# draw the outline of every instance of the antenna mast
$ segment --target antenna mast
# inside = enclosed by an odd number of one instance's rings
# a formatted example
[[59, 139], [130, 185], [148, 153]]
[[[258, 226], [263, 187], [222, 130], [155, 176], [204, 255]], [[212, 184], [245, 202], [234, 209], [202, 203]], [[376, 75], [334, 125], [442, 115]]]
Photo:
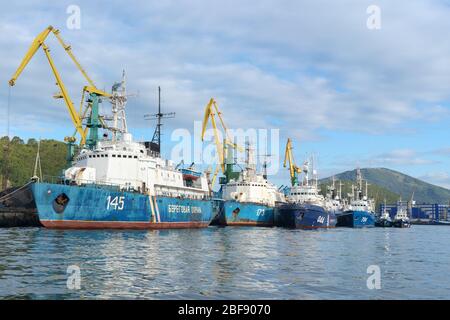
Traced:
[[151, 141], [149, 146], [150, 150], [155, 152], [159, 155], [161, 151], [161, 133], [162, 119], [165, 118], [174, 118], [175, 116], [175, 112], [167, 113], [162, 113], [161, 110], [161, 89], [159, 85], [158, 88], [158, 113], [150, 115], [144, 115], [145, 120], [157, 120], [157, 124]]

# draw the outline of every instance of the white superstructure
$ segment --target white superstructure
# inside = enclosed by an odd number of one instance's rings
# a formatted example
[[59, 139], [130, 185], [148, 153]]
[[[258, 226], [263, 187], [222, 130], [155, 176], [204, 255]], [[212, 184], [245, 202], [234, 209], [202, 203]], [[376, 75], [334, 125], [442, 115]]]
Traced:
[[332, 185], [327, 187], [327, 192], [326, 199], [327, 207], [331, 211], [335, 213], [338, 213], [343, 211], [345, 206], [345, 202], [342, 198], [342, 187], [343, 185], [341, 181], [339, 181], [339, 187], [337, 190], [336, 185], [336, 181], [334, 175], [332, 178]]
[[256, 171], [256, 166], [254, 160], [254, 153], [252, 148], [248, 144], [246, 151], [247, 151], [246, 166], [240, 174], [238, 179], [232, 179], [222, 186], [222, 198], [225, 200], [235, 200], [239, 202], [243, 202], [261, 204], [274, 207], [277, 202], [285, 202], [284, 195], [279, 191], [277, 187], [269, 182], [264, 174], [258, 173]]
[[318, 180], [316, 171], [313, 168], [313, 176], [311, 180], [309, 174], [310, 170], [309, 169], [310, 165], [309, 161], [306, 161], [303, 166], [302, 170], [304, 174], [303, 177], [302, 182], [297, 185], [292, 186], [287, 197], [289, 202], [300, 203], [304, 203], [316, 205], [326, 208], [327, 204], [323, 195], [319, 194], [318, 185]]
[[197, 179], [190, 179], [177, 169], [172, 161], [163, 159], [153, 152], [146, 148], [144, 143], [135, 142], [127, 129], [125, 113], [126, 94], [123, 80], [122, 83], [114, 86], [111, 100], [113, 117], [105, 120], [113, 121], [112, 126], [107, 128], [112, 134], [111, 138], [104, 136], [103, 140], [98, 141], [94, 150], [82, 149], [74, 159], [72, 166], [65, 171], [65, 180], [71, 183], [79, 185], [86, 184], [114, 185], [127, 190], [133, 190], [152, 195], [201, 199], [208, 196], [210, 192], [206, 175], [202, 172]]
[[350, 196], [350, 201], [348, 205], [345, 209], [349, 211], [363, 211], [373, 213], [375, 212], [375, 200], [368, 197], [368, 183], [369, 182], [365, 181], [365, 192], [363, 192], [363, 181], [361, 172], [359, 168], [357, 170], [357, 186], [352, 185], [352, 193], [348, 196]]
[[397, 204], [397, 212], [395, 216], [394, 217], [394, 221], [401, 220], [405, 221], [410, 219], [409, 218], [408, 211], [407, 207], [403, 205], [401, 199], [400, 200]]

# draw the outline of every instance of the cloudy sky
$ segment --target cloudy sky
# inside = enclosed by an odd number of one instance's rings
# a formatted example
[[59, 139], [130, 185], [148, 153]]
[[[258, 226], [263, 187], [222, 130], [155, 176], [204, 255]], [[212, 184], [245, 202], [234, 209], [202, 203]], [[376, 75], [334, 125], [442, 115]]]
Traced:
[[[154, 123], [142, 120], [144, 114], [155, 112], [158, 85], [162, 87], [164, 111], [177, 113], [176, 118], [167, 120], [165, 127], [165, 140], [169, 140], [172, 129], [183, 128], [193, 131], [193, 121], [201, 119], [204, 107], [210, 97], [216, 97], [229, 127], [280, 129], [280, 150], [287, 136], [293, 138], [298, 162], [308, 154], [316, 153], [320, 176], [326, 176], [356, 167], [388, 167], [442, 186], [450, 187], [450, 43], [448, 39], [450, 5], [449, 1], [367, 1], [363, 0], [321, 1], [266, 1], [108, 1], [107, 2], [73, 1], [3, 1], [0, 13], [0, 127], [5, 135], [8, 94], [8, 82], [35, 35], [51, 24], [60, 29], [63, 36], [99, 88], [109, 89], [113, 82], [119, 80], [123, 68], [127, 71], [128, 91], [138, 95], [128, 100], [128, 119], [131, 130], [138, 139], [150, 139]], [[11, 134], [25, 138], [61, 138], [72, 133], [71, 122], [63, 103], [52, 98], [57, 89], [43, 52], [38, 53], [11, 90]], [[83, 79], [53, 37], [47, 43], [73, 99], [78, 105]], [[381, 11], [381, 29], [369, 29], [367, 7], [377, 5]], [[69, 29], [67, 8], [71, 5], [79, 6], [81, 15], [80, 29]], [[287, 171], [283, 171], [272, 178], [278, 183], [287, 183]]]

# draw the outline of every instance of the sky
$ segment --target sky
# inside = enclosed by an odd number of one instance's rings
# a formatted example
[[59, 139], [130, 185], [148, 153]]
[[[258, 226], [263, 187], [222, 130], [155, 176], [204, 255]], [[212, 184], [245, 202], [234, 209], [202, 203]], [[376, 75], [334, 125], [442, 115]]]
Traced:
[[[129, 129], [137, 139], [148, 140], [153, 135], [154, 123], [143, 119], [143, 115], [156, 112], [158, 85], [162, 88], [163, 112], [176, 112], [176, 118], [165, 120], [163, 142], [166, 157], [176, 142], [170, 140], [174, 130], [184, 128], [193, 133], [194, 122], [202, 119], [205, 105], [212, 96], [217, 100], [228, 127], [279, 130], [279, 160], [283, 160], [283, 148], [288, 137], [293, 138], [295, 158], [300, 164], [307, 155], [314, 154], [319, 176], [324, 177], [357, 167], [384, 167], [400, 171], [431, 183], [450, 188], [450, 44], [446, 31], [450, 29], [450, 2], [437, 0], [395, 1], [344, 0], [340, 1], [267, 1], [109, 1], [71, 1], [37, 1], [3, 2], [0, 16], [0, 135], [7, 135], [7, 102], [10, 107], [10, 135], [23, 138], [62, 139], [73, 132], [73, 127], [64, 103], [51, 97], [58, 90], [43, 52], [38, 51], [13, 88], [9, 89], [8, 82], [35, 36], [49, 25], [59, 28], [65, 41], [71, 45], [75, 55], [99, 88], [107, 90], [121, 77], [122, 70], [126, 70], [128, 92], [134, 95], [128, 100], [127, 111]], [[78, 104], [85, 81], [54, 38], [50, 37], [46, 42], [74, 102]], [[379, 29], [368, 28], [373, 12], [367, 10], [372, 4], [379, 8]], [[270, 177], [276, 184], [288, 184], [288, 174], [285, 168]], [[70, 23], [73, 11], [69, 10], [74, 4], [80, 10], [79, 29]]]

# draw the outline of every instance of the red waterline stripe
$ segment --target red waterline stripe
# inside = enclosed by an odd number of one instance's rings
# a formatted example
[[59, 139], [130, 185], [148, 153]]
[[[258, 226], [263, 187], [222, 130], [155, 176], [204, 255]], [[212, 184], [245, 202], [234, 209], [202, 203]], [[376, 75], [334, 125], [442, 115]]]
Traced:
[[208, 226], [210, 222], [163, 222], [159, 223], [139, 222], [108, 221], [92, 221], [68, 220], [62, 221], [44, 220], [40, 220], [43, 226], [47, 228], [58, 229], [170, 229], [193, 228], [203, 228]]

